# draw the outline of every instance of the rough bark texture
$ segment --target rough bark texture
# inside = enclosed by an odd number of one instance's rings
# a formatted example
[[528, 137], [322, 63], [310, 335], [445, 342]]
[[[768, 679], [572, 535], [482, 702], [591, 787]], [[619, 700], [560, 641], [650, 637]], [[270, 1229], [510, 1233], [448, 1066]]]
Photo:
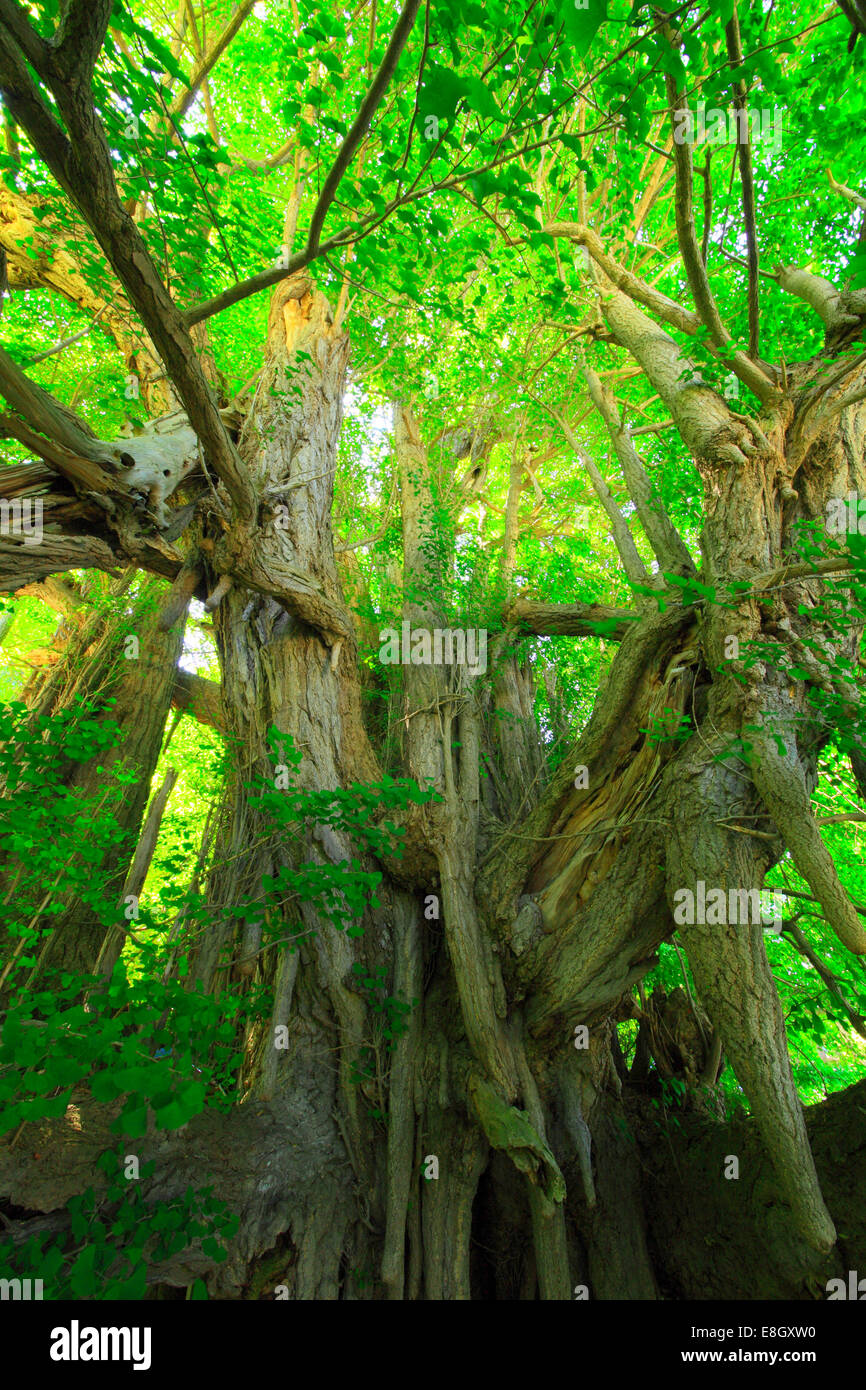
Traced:
[[[0, 591], [74, 567], [109, 569], [127, 560], [174, 581], [164, 609], [144, 624], [135, 676], [113, 671], [117, 635], [86, 618], [67, 645], [87, 661], [83, 678], [65, 656], [29, 692], [35, 707], [53, 710], [78, 688], [111, 689], [140, 775], [123, 824], [137, 830], [170, 701], [226, 731], [233, 751], [206, 895], [213, 918], [191, 949], [193, 984], [272, 990], [272, 1016], [247, 1027], [238, 1106], [228, 1116], [205, 1113], [184, 1133], [147, 1139], [159, 1163], [153, 1196], [179, 1193], [207, 1167], [242, 1223], [223, 1267], [194, 1250], [150, 1273], [151, 1283], [181, 1288], [202, 1272], [217, 1295], [268, 1298], [281, 1283], [292, 1298], [571, 1299], [576, 1282], [600, 1298], [811, 1296], [846, 1261], [866, 1260], [851, 1184], [866, 1162], [861, 1086], [804, 1116], [793, 1082], [782, 1013], [758, 922], [675, 916], [683, 892], [757, 893], [786, 848], [845, 947], [863, 954], [866, 936], [821, 840], [809, 802], [831, 718], [860, 714], [857, 691], [838, 673], [860, 653], [862, 585], [849, 555], [835, 583], [790, 564], [797, 522], [824, 519], [831, 498], [866, 492], [866, 407], [848, 373], [817, 389], [823, 361], [778, 368], [731, 348], [695, 235], [691, 148], [676, 147], [673, 221], [695, 310], [684, 309], [625, 269], [582, 222], [546, 228], [583, 246], [598, 300], [597, 334], [636, 361], [700, 472], [705, 497], [700, 569], [659, 505], [612, 396], [587, 364], [584, 375], [658, 564], [685, 583], [674, 589], [649, 570], [597, 461], [555, 413], [606, 512], [625, 574], [655, 591], [624, 608], [529, 601], [511, 591], [524, 460], [514, 453], [503, 541], [503, 634], [493, 645], [490, 675], [451, 662], [404, 664], [382, 677], [400, 717], [387, 738], [364, 716], [357, 633], [336, 566], [330, 516], [350, 343], [308, 275], [285, 276], [272, 298], [263, 371], [249, 411], [222, 411], [185, 317], [119, 196], [105, 134], [90, 97], [90, 75], [111, 7], [70, 7], [57, 44], [48, 44], [19, 16], [15, 33], [0, 37], [0, 84], [7, 107], [95, 237], [183, 408], [179, 447], [157, 481], [148, 458], [120, 485], [121, 441], [100, 441], [2, 354], [0, 382], [11, 409], [1, 426], [43, 462], [8, 470], [3, 497], [42, 496], [48, 522], [42, 543], [0, 537]], [[276, 828], [259, 799], [290, 785], [289, 739], [302, 756], [298, 785], [321, 794], [380, 779], [379, 748], [436, 798], [401, 813], [405, 858], [361, 856], [384, 879], [358, 936], [288, 891], [261, 921], [250, 909], [283, 871], [352, 861], [352, 837], [315, 818]], [[394, 453], [402, 532], [403, 621], [413, 629], [448, 628], [456, 559], [437, 527], [438, 479], [410, 402], [395, 403]], [[620, 644], [585, 730], [556, 770], [534, 715], [535, 672], [519, 641], [525, 635], [601, 633]], [[0, 1188], [18, 1208], [53, 1212], [76, 1190], [105, 1116], [99, 1112], [76, 1138], [60, 1120], [0, 1149]], [[691, 966], [698, 1001], [644, 1000], [637, 1058], [627, 1073], [613, 1026], [676, 927]], [[864, 329], [864, 298], [796, 267], [779, 267], [776, 282], [819, 314], [830, 359]], [[315, 257], [328, 206], [385, 90], [418, 7], [409, 0], [383, 63], [317, 200], [303, 262]], [[222, 676], [220, 695], [175, 671], [184, 608], [194, 594], [213, 612]], [[74, 903], [46, 948], [45, 964], [108, 965], [119, 946]], [[667, 328], [697, 336], [756, 394], [762, 413], [738, 415], [705, 379]], [[405, 1031], [386, 1049], [352, 966], [383, 970], [391, 996], [412, 1004]], [[94, 308], [66, 244], [43, 252], [41, 283]], [[752, 1119], [723, 1125], [713, 1091], [723, 1050], [750, 1100]], [[163, 509], [195, 444], [217, 481], [184, 508]], [[658, 1078], [686, 1078], [682, 1127], [647, 1103]], [[0, 248], [32, 223], [33, 209], [12, 196], [0, 201]], [[457, 457], [483, 457], [484, 430], [441, 434]], [[53, 1155], [44, 1176], [25, 1167], [32, 1137]], [[135, 516], [131, 484], [146, 485], [152, 517]], [[106, 311], [105, 320], [129, 362], [137, 349]], [[742, 1187], [724, 1177], [724, 1154], [740, 1157]], [[173, 543], [195, 515], [195, 544], [184, 554]], [[725, 1223], [724, 1254], [712, 1251], [713, 1222]]]
[[[804, 1270], [801, 1243], [792, 1236], [789, 1212], [755, 1122], [742, 1116], [726, 1123], [705, 1114], [652, 1108], [645, 1097], [627, 1090], [622, 1122], [597, 1126], [603, 1163], [594, 1210], [588, 1208], [576, 1178], [568, 1202], [568, 1248], [574, 1284], [586, 1283], [591, 1298], [812, 1300], [826, 1297], [826, 1280], [866, 1266], [866, 1226], [859, 1197], [866, 1179], [866, 1082], [806, 1110], [806, 1123], [823, 1191], [842, 1234], [834, 1251]], [[348, 1276], [332, 1284], [316, 1275], [322, 1251], [336, 1259], [339, 1242], [324, 1225], [318, 1249], [296, 1250], [289, 1229], [310, 1217], [309, 1171], [324, 1178], [323, 1204], [338, 1225], [347, 1213], [331, 1201], [341, 1182], [351, 1206], [352, 1174], [336, 1151], [329, 1158], [325, 1130], [311, 1107], [304, 1128], [285, 1138], [296, 1117], [286, 1100], [266, 1104], [253, 1101], [227, 1114], [197, 1116], [183, 1133], [153, 1135], [137, 1144], [143, 1161], [154, 1157], [157, 1167], [148, 1195], [157, 1201], [179, 1196], [207, 1170], [218, 1196], [241, 1216], [241, 1228], [221, 1266], [195, 1247], [147, 1274], [154, 1297], [204, 1276], [220, 1296], [272, 1300], [277, 1284], [320, 1289], [322, 1298], [385, 1297], [385, 1280], [361, 1291]], [[459, 1167], [455, 1190], [478, 1189], [469, 1231], [464, 1202], [432, 1206], [425, 1228], [430, 1246], [444, 1244], [452, 1256], [438, 1271], [431, 1261], [427, 1276], [435, 1296], [502, 1301], [537, 1297], [534, 1258], [522, 1183], [512, 1164], [499, 1153], [486, 1165], [469, 1143], [453, 1156]], [[0, 1190], [12, 1240], [23, 1243], [35, 1229], [60, 1230], [68, 1223], [64, 1202], [94, 1182], [97, 1155], [112, 1142], [107, 1126], [117, 1109], [78, 1099], [82, 1124], [48, 1121], [26, 1126], [14, 1148], [0, 1145]], [[405, 1297], [425, 1296], [421, 1268], [408, 1259]], [[725, 1177], [731, 1155], [739, 1159], [739, 1179]]]
[[[234, 923], [219, 910], [258, 890], [263, 876], [293, 864], [296, 854], [322, 864], [352, 858], [346, 837], [322, 827], [303, 831], [299, 847], [280, 840], [250, 803], [249, 787], [259, 778], [273, 788], [284, 757], [267, 743], [270, 728], [290, 737], [302, 755], [301, 785], [321, 790], [373, 779], [378, 771], [362, 727], [353, 633], [337, 580], [330, 525], [336, 446], [340, 422], [349, 341], [332, 327], [329, 305], [319, 293], [294, 298], [277, 291], [272, 302], [266, 366], [239, 445], [265, 507], [255, 565], [305, 577], [290, 608], [234, 583], [214, 611], [222, 674], [222, 707], [237, 750], [208, 895], [218, 919], [193, 956], [193, 976], [210, 985], [231, 978], [268, 981], [274, 988], [274, 1016], [248, 1040], [244, 1088], [253, 1109], [259, 1097], [267, 1098], [278, 1142], [292, 1150], [292, 1202], [285, 1208], [285, 1170], [273, 1176], [275, 1205], [262, 1229], [247, 1235], [250, 1256], [284, 1237], [286, 1282], [294, 1298], [336, 1298], [345, 1285], [347, 1269], [371, 1266], [371, 1233], [357, 1222], [358, 1203], [379, 1226], [384, 1219], [382, 1172], [384, 1156], [382, 1127], [368, 1117], [369, 1102], [353, 1079], [353, 1070], [368, 1041], [369, 1020], [350, 968], [360, 954], [354, 940], [317, 917], [308, 904], [289, 905], [269, 925], [272, 938], [305, 935], [296, 952], [264, 943], [255, 928], [234, 932]], [[401, 913], [399, 894], [370, 917], [369, 961], [389, 958]], [[275, 1029], [282, 1024], [289, 1029], [289, 1048], [276, 1050]]]
[[[644, 1152], [649, 1116], [640, 1094], [648, 1072], [624, 1075], [611, 1021], [673, 931], [676, 894], [703, 881], [726, 891], [758, 888], [787, 843], [835, 926], [858, 949], [847, 900], [822, 856], [807, 804], [822, 740], [802, 676], [793, 681], [783, 660], [728, 663], [726, 642], [768, 643], [800, 664], [813, 638], [823, 643], [810, 671], [816, 684], [836, 653], [854, 654], [860, 630], [838, 636], [815, 605], [818, 580], [800, 574], [761, 606], [748, 594], [735, 608], [673, 602], [658, 616], [592, 609], [564, 613], [519, 600], [510, 617], [534, 631], [584, 631], [601, 620], [620, 646], [580, 741], [552, 777], [533, 726], [531, 668], [502, 642], [487, 684], [457, 666], [405, 665], [393, 673], [401, 704], [401, 767], [438, 798], [408, 816], [410, 852], [401, 867], [384, 860], [385, 882], [357, 940], [290, 900], [262, 928], [238, 922], [235, 907], [284, 866], [351, 859], [350, 841], [322, 825], [300, 827], [297, 841], [276, 834], [250, 800], [256, 778], [274, 788], [283, 756], [268, 731], [290, 736], [302, 754], [301, 785], [318, 791], [376, 779], [380, 770], [364, 723], [353, 624], [339, 586], [329, 523], [348, 346], [319, 293], [285, 290], [272, 301], [266, 368], [238, 445], [260, 500], [256, 549], [209, 515], [167, 608], [202, 581], [213, 607], [222, 669], [221, 696], [177, 674], [167, 646], [155, 708], [174, 702], [225, 728], [236, 750], [208, 894], [216, 919], [193, 953], [193, 978], [212, 988], [230, 981], [271, 985], [273, 1015], [246, 1035], [241, 1108], [230, 1120], [196, 1122], [253, 1136], [255, 1185], [236, 1160], [221, 1178], [244, 1218], [228, 1264], [208, 1276], [215, 1293], [263, 1298], [279, 1282], [296, 1298], [568, 1298], [581, 1282], [597, 1297], [653, 1298], [699, 1286], [707, 1270], [662, 1238], [657, 1200], [673, 1201]], [[655, 1035], [655, 1063], [714, 1082], [722, 1047], [753, 1105], [747, 1140], [774, 1212], [764, 1233], [753, 1193], [737, 1221], [742, 1248], [773, 1247], [760, 1276], [767, 1297], [800, 1296], [835, 1270], [833, 1207], [793, 1084], [781, 1012], [758, 924], [679, 923], [706, 1022], [705, 1054], [690, 1067]], [[778, 571], [795, 517], [822, 515], [829, 497], [865, 484], [856, 411], [816, 432], [788, 410], [733, 469], [722, 414], [704, 416], [691, 433], [708, 494], [702, 579], [717, 586]], [[401, 404], [394, 415], [403, 533], [404, 620], [414, 629], [446, 627], [447, 566], [434, 529], [435, 487], [417, 419]], [[385, 966], [392, 993], [417, 1003], [392, 1053], [378, 1047], [351, 965]], [[153, 1278], [180, 1285], [206, 1266], [194, 1256]], [[619, 332], [643, 335], [645, 326], [617, 306]], [[709, 1108], [702, 1112], [718, 1143], [734, 1145]], [[671, 394], [686, 423], [701, 402]], [[733, 1262], [712, 1288], [739, 1287]], [[157, 1144], [183, 1170], [178, 1139]], [[732, 1188], [719, 1180], [719, 1209], [729, 1211]], [[277, 1027], [288, 1028], [289, 1049], [273, 1046]], [[734, 763], [726, 756], [735, 740], [748, 754]], [[588, 1048], [574, 1047], [579, 1027], [588, 1028]], [[681, 1218], [691, 1248], [695, 1221]], [[270, 574], [280, 601], [263, 592]]]

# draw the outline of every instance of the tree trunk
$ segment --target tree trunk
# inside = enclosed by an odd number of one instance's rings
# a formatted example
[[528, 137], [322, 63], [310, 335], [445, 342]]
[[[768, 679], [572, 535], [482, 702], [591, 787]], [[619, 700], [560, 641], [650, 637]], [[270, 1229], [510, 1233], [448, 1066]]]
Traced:
[[[310, 903], [290, 900], [270, 908], [264, 921], [238, 921], [229, 910], [246, 899], [260, 901], [263, 879], [294, 869], [300, 859], [324, 865], [351, 859], [354, 852], [346, 836], [323, 825], [300, 828], [299, 843], [275, 835], [250, 789], [258, 780], [268, 790], [284, 786], [290, 763], [287, 741], [269, 744], [269, 731], [288, 737], [302, 756], [298, 785], [320, 791], [372, 780], [378, 771], [362, 726], [354, 635], [337, 579], [330, 523], [336, 448], [341, 419], [349, 341], [333, 328], [328, 304], [318, 292], [296, 299], [277, 292], [271, 306], [266, 365], [240, 444], [270, 518], [258, 564], [307, 577], [294, 612], [235, 583], [221, 600], [215, 614], [225, 713], [236, 752], [208, 896], [219, 917], [193, 957], [192, 976], [211, 987], [230, 978], [273, 987], [273, 1017], [248, 1033], [242, 1086], [250, 1105], [266, 1097], [286, 1138], [286, 1159], [294, 1186], [290, 1212], [267, 1210], [262, 1227], [284, 1240], [281, 1279], [297, 1299], [354, 1296], [349, 1270], [372, 1272], [374, 1261], [370, 1226], [383, 1224], [385, 1147], [382, 1123], [368, 1112], [385, 1110], [381, 1075], [358, 1082], [357, 1070], [369, 1047], [369, 1020], [350, 966], [360, 958], [372, 967], [390, 958], [397, 920], [406, 915], [401, 894], [382, 894], [382, 907], [367, 914], [364, 947], [317, 916]], [[278, 1047], [278, 1029], [288, 1029], [288, 1046]], [[322, 627], [324, 611], [340, 627]]]
[[[167, 602], [164, 584], [150, 579], [124, 609], [125, 580], [108, 587], [97, 579], [91, 589], [100, 602], [91, 607], [66, 604], [67, 614], [55, 639], [58, 661], [34, 675], [23, 694], [34, 721], [72, 709], [82, 699], [118, 727], [119, 738], [116, 746], [83, 762], [68, 761], [62, 772], [63, 785], [76, 795], [99, 804], [108, 796], [116, 829], [93, 868], [99, 879], [99, 903], [107, 896], [116, 898], [116, 911], [109, 921], [83, 891], [59, 916], [43, 919], [43, 925], [52, 927], [39, 958], [39, 970], [56, 969], [89, 973], [98, 967], [109, 974], [122, 948], [124, 912], [122, 891], [150, 792], [150, 783], [160, 752], [185, 627], [185, 613], [167, 633], [159, 624]], [[115, 793], [112, 774], [122, 768], [135, 776]], [[54, 585], [48, 596], [57, 605], [61, 600]], [[101, 602], [107, 599], [113, 603], [107, 617]]]

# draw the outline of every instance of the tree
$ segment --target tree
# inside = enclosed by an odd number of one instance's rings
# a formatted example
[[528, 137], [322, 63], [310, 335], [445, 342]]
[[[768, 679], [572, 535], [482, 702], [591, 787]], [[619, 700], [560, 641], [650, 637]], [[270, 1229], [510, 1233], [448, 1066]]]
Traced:
[[[824, 168], [858, 181], [847, 91], [863, 61], [843, 13], [727, 6], [715, 15], [628, 5], [421, 7], [343, 11], [236, 8], [207, 40], [204, 11], [66, 2], [56, 23], [1, 0], [0, 88], [8, 122], [1, 235], [18, 327], [37, 331], [43, 289], [77, 305], [98, 374], [123, 373], [124, 396], [84, 419], [61, 368], [53, 387], [23, 340], [0, 352], [4, 435], [20, 447], [1, 477], [0, 589], [11, 593], [69, 571], [140, 571], [172, 582], [157, 629], [169, 633], [194, 599], [213, 615], [221, 689], [193, 688], [162, 650], [157, 708], [174, 699], [222, 728], [232, 754], [204, 897], [210, 918], [186, 943], [193, 988], [266, 989], [269, 1013], [246, 1024], [237, 1111], [202, 1115], [197, 1140], [246, 1145], [252, 1174], [269, 1148], [256, 1100], [292, 1150], [276, 1188], [250, 1181], [236, 1197], [241, 1231], [223, 1270], [202, 1259], [213, 1288], [233, 1293], [280, 1284], [293, 1297], [570, 1298], [576, 1282], [601, 1297], [649, 1298], [696, 1282], [687, 1257], [649, 1242], [636, 1134], [661, 1094], [721, 1119], [723, 1057], [745, 1094], [782, 1219], [760, 1234], [744, 1203], [745, 1240], [763, 1248], [770, 1296], [796, 1296], [837, 1269], [836, 1229], [813, 1157], [767, 942], [768, 890], [785, 894], [775, 925], [822, 979], [837, 1015], [858, 1029], [865, 934], [844, 854], [832, 854], [812, 805], [819, 769], [848, 756], [862, 793], [863, 453], [863, 195]], [[685, 988], [642, 985], [675, 935]], [[80, 954], [96, 941], [80, 902], [70, 907]], [[156, 750], [143, 758], [133, 827], [142, 815]], [[640, 1025], [630, 1070], [620, 1046], [626, 1021]], [[709, 1210], [735, 1174], [710, 1168]], [[165, 1261], [158, 1277], [183, 1285], [192, 1266]], [[42, 535], [26, 534], [24, 505], [39, 502]], [[172, 1167], [181, 1192], [188, 1162], [179, 1136]], [[596, 688], [581, 704], [567, 689], [576, 675]], [[807, 189], [805, 225], [786, 213]], [[389, 454], [373, 442], [385, 419]]]

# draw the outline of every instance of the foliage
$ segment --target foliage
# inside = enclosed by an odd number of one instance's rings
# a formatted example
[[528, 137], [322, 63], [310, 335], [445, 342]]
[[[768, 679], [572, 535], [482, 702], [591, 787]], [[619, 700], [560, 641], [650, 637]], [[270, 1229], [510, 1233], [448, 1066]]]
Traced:
[[67, 1202], [68, 1228], [55, 1238], [51, 1231], [37, 1231], [16, 1248], [10, 1243], [0, 1244], [0, 1278], [40, 1278], [49, 1301], [69, 1299], [106, 1301], [140, 1299], [146, 1294], [148, 1270], [191, 1246], [219, 1263], [228, 1256], [223, 1242], [237, 1232], [238, 1218], [227, 1211], [226, 1204], [213, 1198], [212, 1188], [187, 1189], [180, 1199], [145, 1202], [146, 1180], [152, 1176], [154, 1164], [144, 1164], [135, 1180], [125, 1176], [127, 1160], [121, 1151], [106, 1150], [96, 1162], [105, 1178], [98, 1191], [93, 1185]]
[[[129, 953], [118, 961], [110, 978], [47, 969], [36, 976], [39, 948], [48, 941], [70, 895], [83, 899], [108, 930], [120, 916], [102, 861], [117, 832], [111, 809], [134, 775], [117, 763], [96, 796], [88, 796], [68, 778], [68, 770], [118, 746], [121, 732], [104, 708], [80, 701], [54, 715], [34, 717], [21, 702], [0, 706], [0, 767], [6, 787], [0, 836], [1, 863], [13, 869], [14, 892], [5, 896], [2, 921], [7, 936], [4, 1005], [0, 1017], [0, 1135], [29, 1123], [57, 1120], [91, 1100], [114, 1109], [110, 1130], [128, 1142], [157, 1129], [178, 1130], [206, 1108], [226, 1109], [236, 1101], [240, 1025], [265, 1016], [270, 1003], [262, 987], [205, 992], [187, 982], [184, 954], [168, 979], [163, 976], [169, 953], [165, 913], [179, 907], [200, 927], [211, 917], [205, 899], [194, 890], [163, 892], [138, 915]], [[111, 1180], [104, 1191], [89, 1190], [68, 1202], [69, 1232], [53, 1243], [47, 1231], [32, 1236], [20, 1250], [0, 1250], [15, 1275], [33, 1270], [51, 1285], [52, 1297], [142, 1297], [147, 1261], [166, 1259], [201, 1236], [203, 1252], [224, 1259], [218, 1237], [232, 1234], [237, 1222], [207, 1190], [188, 1191], [179, 1203], [144, 1203], [143, 1189], [126, 1181], [111, 1151], [99, 1163]], [[346, 831], [366, 850], [398, 849], [398, 827], [373, 823], [371, 813], [432, 798], [411, 783], [388, 778], [379, 786], [311, 793], [297, 785], [275, 794], [265, 783], [257, 803], [273, 829], [301, 845], [305, 829], [314, 823]], [[264, 878], [257, 893], [236, 912], [248, 918], [292, 896], [315, 905], [320, 919], [342, 929], [362, 912], [382, 875], [363, 871], [357, 859], [332, 866], [299, 861], [297, 869], [276, 879]], [[403, 1030], [409, 1005], [388, 993], [379, 970], [375, 978], [363, 976], [380, 1037], [390, 1049]], [[297, 774], [302, 756], [274, 729], [272, 740]]]

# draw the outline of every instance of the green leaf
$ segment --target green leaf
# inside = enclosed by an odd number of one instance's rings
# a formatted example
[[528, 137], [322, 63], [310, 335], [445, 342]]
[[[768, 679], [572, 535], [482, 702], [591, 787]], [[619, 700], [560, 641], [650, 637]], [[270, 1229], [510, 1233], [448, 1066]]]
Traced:
[[581, 57], [587, 53], [599, 29], [607, 17], [607, 0], [583, 0], [583, 4], [577, 0], [564, 0], [563, 8], [561, 12], [566, 38], [575, 56]]

